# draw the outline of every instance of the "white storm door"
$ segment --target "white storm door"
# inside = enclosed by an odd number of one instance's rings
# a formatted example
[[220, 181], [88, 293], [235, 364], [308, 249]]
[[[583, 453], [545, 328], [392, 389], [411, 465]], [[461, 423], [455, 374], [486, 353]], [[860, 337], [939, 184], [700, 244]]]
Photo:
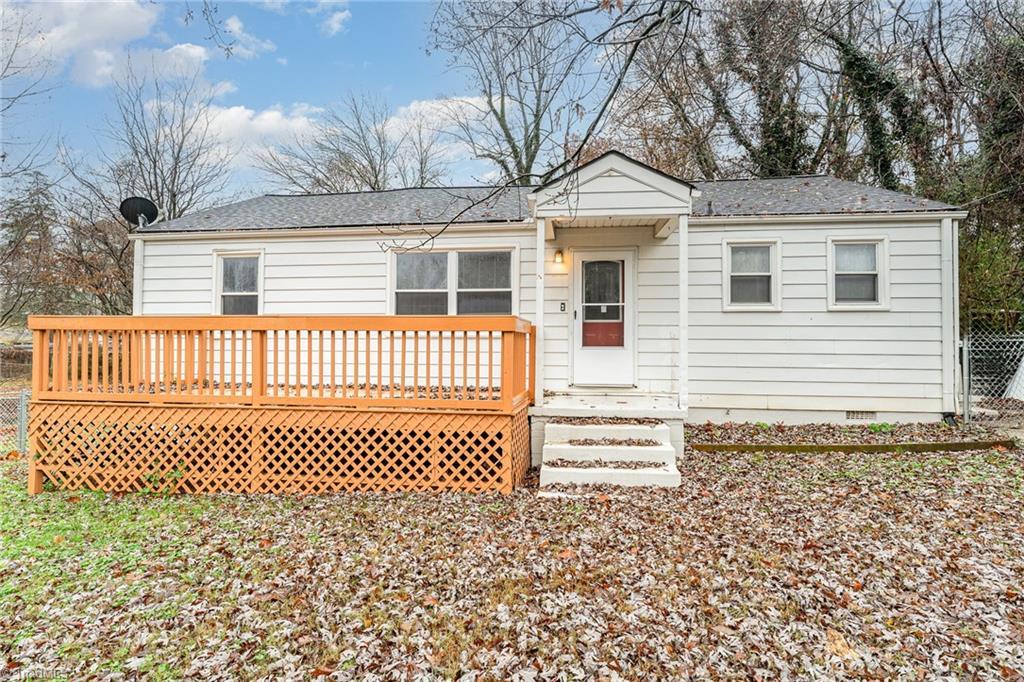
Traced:
[[635, 385], [634, 351], [636, 318], [634, 292], [635, 276], [635, 259], [632, 251], [575, 251], [573, 257], [573, 385], [631, 387]]

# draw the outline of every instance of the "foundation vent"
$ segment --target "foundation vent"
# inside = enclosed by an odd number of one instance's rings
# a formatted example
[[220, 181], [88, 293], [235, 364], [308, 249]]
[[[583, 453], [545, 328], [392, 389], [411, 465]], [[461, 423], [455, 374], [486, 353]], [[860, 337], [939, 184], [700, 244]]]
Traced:
[[873, 421], [877, 419], [877, 412], [873, 411], [868, 411], [848, 410], [846, 413], [846, 420], [868, 420]]

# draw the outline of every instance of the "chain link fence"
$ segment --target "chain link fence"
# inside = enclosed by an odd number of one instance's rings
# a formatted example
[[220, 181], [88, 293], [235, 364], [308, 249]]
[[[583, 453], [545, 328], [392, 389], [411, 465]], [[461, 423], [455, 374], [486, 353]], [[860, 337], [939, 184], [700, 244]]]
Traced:
[[32, 346], [21, 344], [0, 346], [0, 381], [11, 382], [21, 381], [26, 383], [31, 379], [32, 363]]
[[28, 409], [30, 391], [26, 390], [0, 393], [0, 459], [7, 453], [15, 450], [23, 454], [27, 453]]
[[990, 423], [1011, 428], [1024, 428], [1024, 313], [1000, 311], [992, 314], [970, 316], [963, 341], [964, 377], [964, 413], [967, 421]]

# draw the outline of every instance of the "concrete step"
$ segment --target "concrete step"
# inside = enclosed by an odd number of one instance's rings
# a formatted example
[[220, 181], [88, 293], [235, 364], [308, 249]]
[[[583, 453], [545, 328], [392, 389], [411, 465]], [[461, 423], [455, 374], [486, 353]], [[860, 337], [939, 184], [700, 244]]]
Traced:
[[557, 460], [582, 461], [593, 461], [597, 460], [612, 461], [644, 461], [659, 462], [665, 464], [674, 464], [676, 457], [675, 449], [666, 442], [656, 446], [625, 446], [589, 445], [571, 445], [567, 443], [547, 442], [543, 445], [542, 462], [549, 462]]
[[651, 425], [605, 424], [569, 424], [547, 423], [544, 428], [545, 443], [563, 443], [573, 439], [600, 438], [633, 439], [641, 438], [652, 439], [666, 443], [670, 443], [670, 427], [666, 424]]
[[609, 485], [639, 487], [678, 487], [681, 482], [680, 474], [674, 465], [654, 468], [628, 469], [605, 467], [553, 467], [546, 465], [540, 469], [540, 488], [554, 484], [575, 485]]

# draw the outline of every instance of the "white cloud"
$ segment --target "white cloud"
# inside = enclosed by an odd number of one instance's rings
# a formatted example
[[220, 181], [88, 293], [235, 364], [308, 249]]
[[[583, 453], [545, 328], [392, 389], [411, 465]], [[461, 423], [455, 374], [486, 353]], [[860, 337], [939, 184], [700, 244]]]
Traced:
[[234, 42], [231, 47], [231, 54], [242, 59], [250, 59], [261, 53], [276, 51], [276, 46], [272, 41], [261, 39], [245, 31], [243, 22], [236, 15], [232, 15], [224, 23], [225, 29]]
[[227, 107], [215, 105], [210, 107], [211, 131], [221, 143], [229, 149], [239, 152], [234, 158], [234, 165], [245, 167], [253, 164], [258, 153], [275, 144], [292, 142], [296, 137], [305, 136], [314, 130], [316, 116], [323, 110], [305, 103], [297, 103], [287, 108], [276, 106], [258, 111], [242, 105]]
[[189, 75], [197, 72], [210, 57], [210, 53], [206, 47], [190, 43], [180, 43], [164, 50], [143, 51], [131, 52], [133, 59], [138, 59], [137, 55], [148, 58], [153, 69], [158, 75]]
[[219, 98], [238, 91], [238, 88], [236, 84], [230, 81], [225, 80], [212, 85], [210, 90], [211, 94], [214, 98]]
[[351, 11], [347, 10], [336, 11], [330, 14], [320, 25], [322, 31], [329, 36], [333, 36], [343, 30], [347, 22], [351, 17]]
[[325, 16], [319, 25], [321, 31], [328, 36], [333, 36], [344, 30], [345, 26], [352, 16], [351, 12], [348, 8], [348, 0], [320, 0], [306, 11], [310, 14]]
[[447, 162], [450, 181], [455, 184], [491, 184], [499, 176], [490, 163], [474, 159], [472, 150], [468, 144], [458, 137], [455, 122], [457, 118], [477, 118], [484, 112], [484, 101], [482, 97], [462, 96], [413, 101], [396, 109], [395, 113], [388, 122], [389, 130], [395, 135], [413, 131], [419, 123], [427, 130], [439, 132], [436, 148], [443, 160]]
[[397, 124], [421, 120], [431, 128], [441, 130], [450, 127], [456, 117], [483, 110], [484, 102], [482, 97], [461, 96], [459, 97], [449, 97], [425, 100], [415, 100], [397, 109], [391, 120]]
[[160, 5], [142, 0], [112, 2], [102, 1], [94, 2], [4, 3], [4, 11], [24, 13], [27, 23], [39, 32], [32, 46], [45, 55], [58, 67], [70, 62], [72, 77], [78, 82], [93, 86], [100, 86], [109, 82], [124, 51], [124, 46], [151, 33], [161, 11]]
[[189, 76], [198, 72], [209, 58], [209, 51], [205, 47], [189, 43], [180, 43], [165, 49], [138, 49], [127, 51], [121, 48], [109, 49], [97, 48], [84, 51], [76, 57], [71, 71], [73, 79], [77, 82], [92, 87], [104, 87], [125, 74], [129, 64], [148, 75], [160, 77]]
[[276, 60], [278, 64], [283, 65], [283, 66], [288, 64], [288, 59], [284, 57], [278, 57], [277, 60]]

